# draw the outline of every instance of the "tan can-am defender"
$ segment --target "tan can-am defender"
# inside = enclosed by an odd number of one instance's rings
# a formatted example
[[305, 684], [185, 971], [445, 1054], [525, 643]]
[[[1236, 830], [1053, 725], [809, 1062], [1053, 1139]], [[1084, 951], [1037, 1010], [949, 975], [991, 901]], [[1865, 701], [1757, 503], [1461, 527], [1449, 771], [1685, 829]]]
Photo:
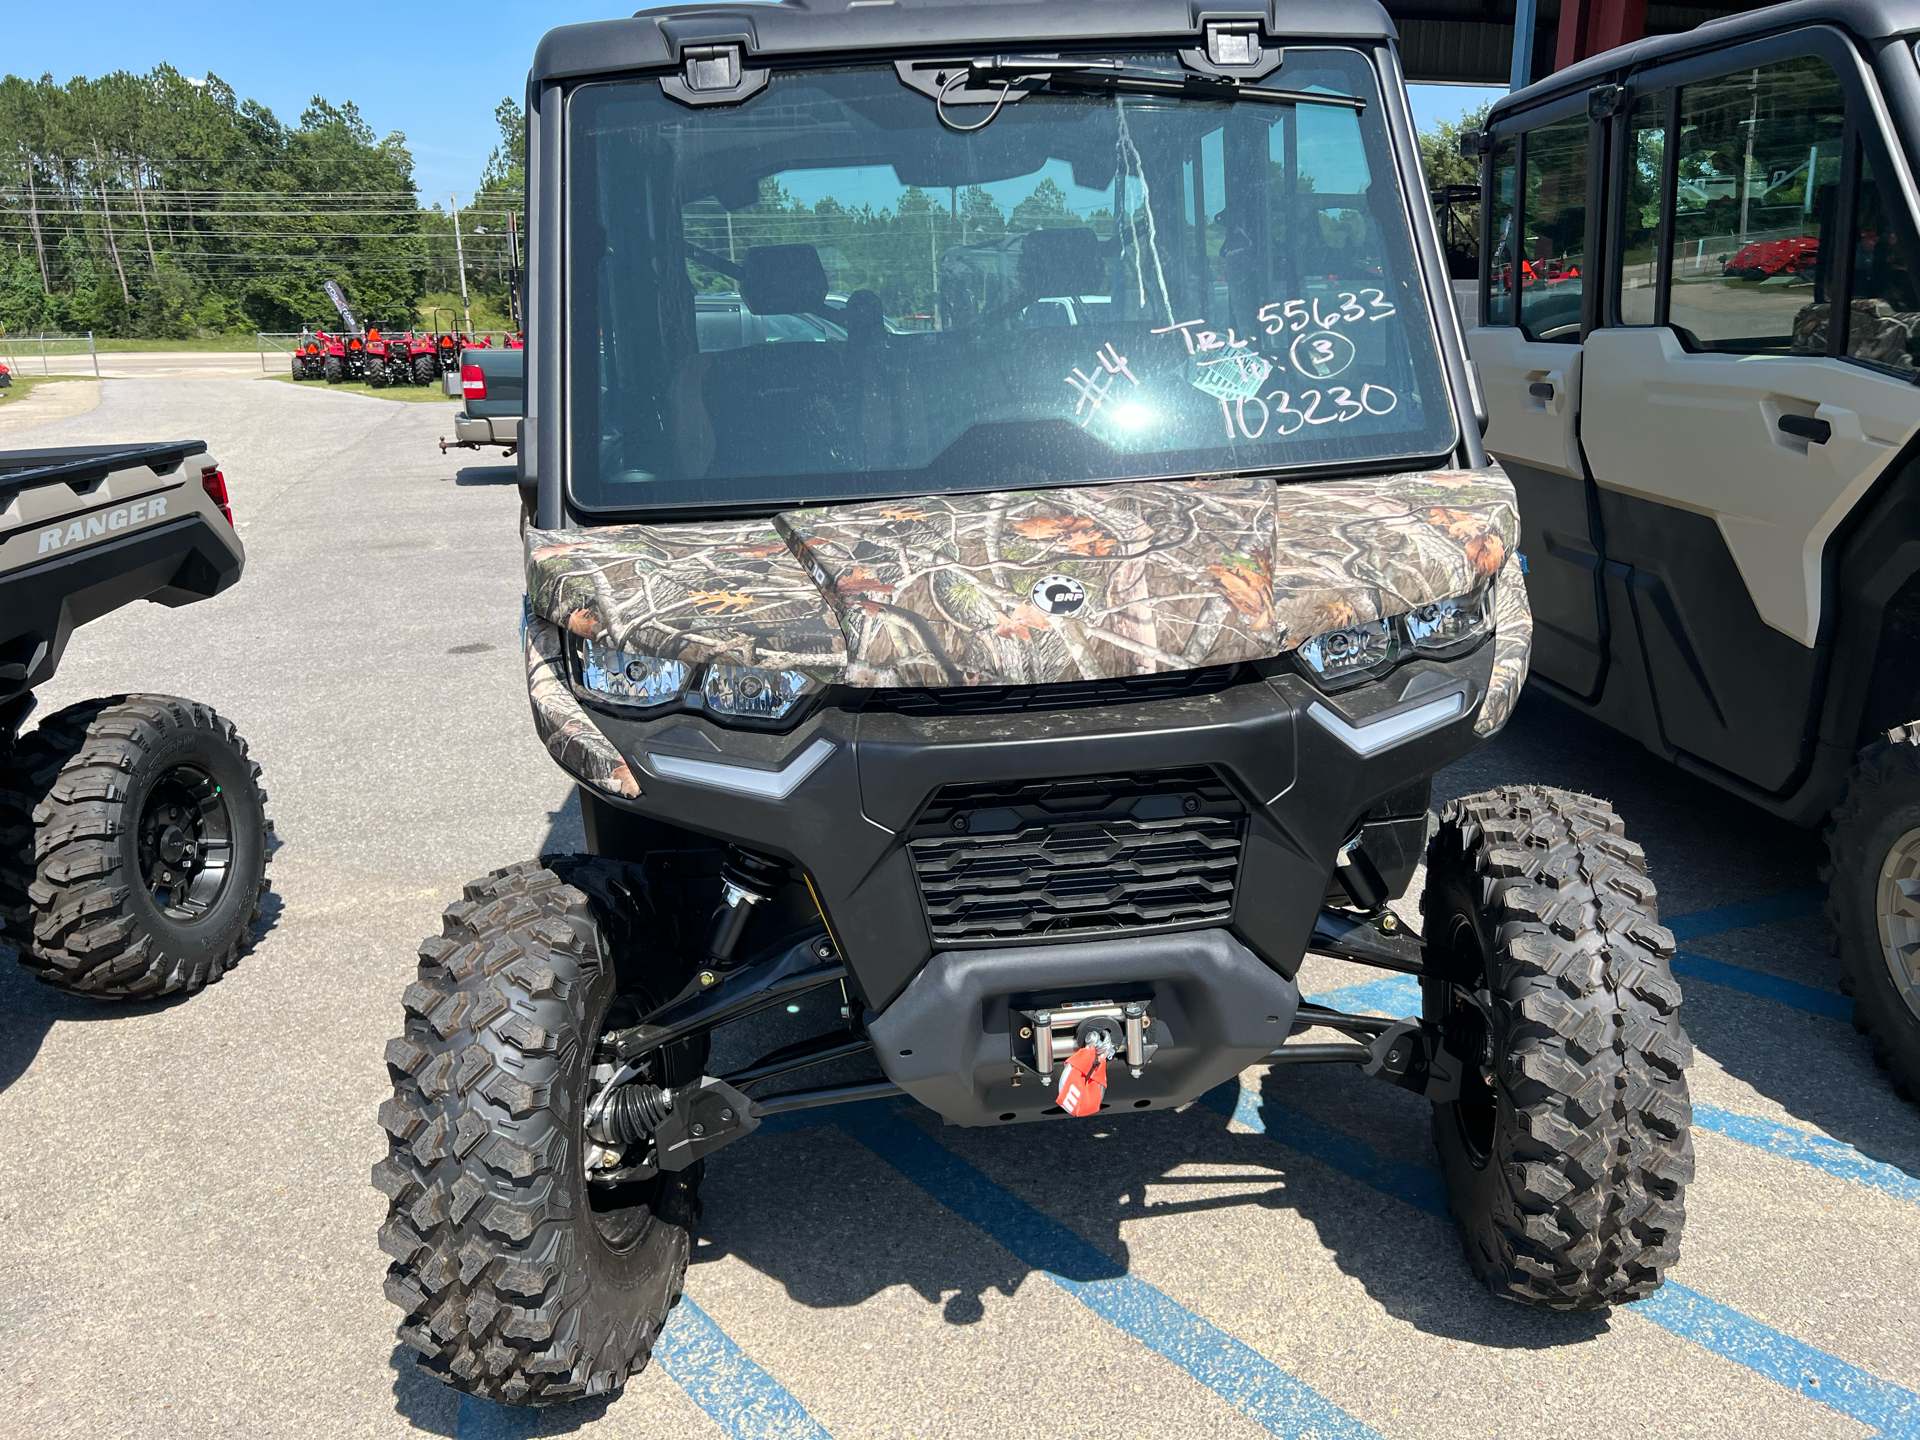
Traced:
[[[520, 460], [538, 498], [527, 540], [526, 654], [536, 729], [579, 786], [591, 854], [520, 863], [475, 882], [427, 944], [389, 1060], [388, 1289], [426, 1366], [468, 1392], [533, 1405], [611, 1390], [643, 1363], [682, 1285], [704, 1157], [781, 1112], [910, 1097], [957, 1125], [996, 1126], [1181, 1106], [1254, 1064], [1349, 1063], [1429, 1097], [1452, 1200], [1475, 1264], [1499, 1295], [1581, 1309], [1649, 1295], [1676, 1256], [1691, 1162], [1679, 1000], [1642, 855], [1601, 801], [1529, 787], [1455, 803], [1428, 846], [1430, 776], [1503, 725], [1526, 668], [1530, 629], [1511, 488], [1485, 460], [1386, 15], [1371, 3], [1308, 3], [1224, 19], [1176, 3], [902, 4], [829, 13], [794, 4], [669, 9], [547, 36], [530, 80], [528, 404]], [[1423, 977], [1425, 1015], [1397, 1021], [1304, 1005], [1293, 978], [1309, 949]], [[823, 990], [845, 1023], [726, 1075], [705, 1073], [712, 1030]], [[1425, 852], [1424, 942], [1387, 911]], [[869, 1068], [830, 1085], [786, 1078], [852, 1056]], [[1339, 1043], [1286, 1044], [1314, 1026], [1343, 1033]]]
[[1798, 824], [1829, 824], [1829, 913], [1856, 1020], [1909, 1097], [1920, 1099], [1920, 670], [1920, 270], [1913, 154], [1920, 141], [1920, 4], [1800, 3], [1753, 12], [1600, 56], [1499, 102], [1486, 135], [1490, 238], [1480, 324], [1468, 336], [1492, 416], [1486, 439], [1519, 494], [1536, 620], [1532, 680], [1692, 771]]

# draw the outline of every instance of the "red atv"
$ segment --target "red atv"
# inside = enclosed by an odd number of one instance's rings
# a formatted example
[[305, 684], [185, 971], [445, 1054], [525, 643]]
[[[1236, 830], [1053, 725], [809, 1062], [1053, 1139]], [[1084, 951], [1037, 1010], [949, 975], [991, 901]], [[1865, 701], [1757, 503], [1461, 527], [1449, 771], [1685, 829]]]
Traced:
[[1723, 266], [1723, 276], [1757, 282], [1779, 275], [1811, 277], [1817, 264], [1819, 243], [1817, 237], [1794, 237], [1783, 239], [1753, 242], [1743, 246]]

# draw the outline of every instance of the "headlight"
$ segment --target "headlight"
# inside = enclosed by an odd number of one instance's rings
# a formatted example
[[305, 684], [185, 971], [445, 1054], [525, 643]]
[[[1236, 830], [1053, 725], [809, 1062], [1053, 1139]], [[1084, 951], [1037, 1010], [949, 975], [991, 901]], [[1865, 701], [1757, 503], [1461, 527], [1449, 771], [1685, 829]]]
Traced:
[[1415, 650], [1428, 653], [1443, 653], [1457, 649], [1480, 638], [1491, 622], [1490, 587], [1483, 587], [1472, 595], [1449, 598], [1414, 610], [1404, 617], [1404, 625], [1409, 643]]
[[1323, 679], [1337, 679], [1390, 662], [1397, 654], [1397, 634], [1392, 620], [1382, 619], [1316, 635], [1303, 642], [1297, 652], [1317, 676]]
[[1402, 616], [1366, 622], [1310, 637], [1295, 652], [1316, 678], [1323, 681], [1343, 680], [1380, 670], [1402, 659], [1407, 653], [1442, 657], [1466, 650], [1483, 638], [1492, 626], [1491, 586], [1484, 586], [1476, 592], [1431, 603]]
[[783, 719], [807, 695], [822, 687], [819, 682], [797, 671], [715, 664], [706, 666], [699, 686], [707, 708], [719, 714], [765, 719]]
[[573, 638], [580, 688], [599, 702], [623, 708], [653, 709], [675, 703], [708, 710], [717, 716], [759, 720], [781, 720], [791, 714], [804, 698], [824, 688], [820, 682], [798, 671], [719, 664], [698, 665], [623, 651], [585, 637]]
[[683, 696], [692, 677], [692, 668], [682, 662], [624, 652], [589, 639], [575, 637], [582, 686], [597, 697], [614, 704], [646, 708], [662, 705]]

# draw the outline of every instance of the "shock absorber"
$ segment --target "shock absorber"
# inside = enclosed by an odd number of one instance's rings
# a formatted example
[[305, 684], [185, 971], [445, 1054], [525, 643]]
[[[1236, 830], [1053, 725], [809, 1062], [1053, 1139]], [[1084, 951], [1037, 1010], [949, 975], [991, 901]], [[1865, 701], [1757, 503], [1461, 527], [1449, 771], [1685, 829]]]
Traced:
[[701, 976], [702, 986], [713, 984], [727, 968], [756, 906], [764, 902], [786, 878], [786, 867], [782, 863], [735, 846], [730, 848], [721, 872], [723, 887], [721, 901], [714, 913], [708, 944], [708, 966]]

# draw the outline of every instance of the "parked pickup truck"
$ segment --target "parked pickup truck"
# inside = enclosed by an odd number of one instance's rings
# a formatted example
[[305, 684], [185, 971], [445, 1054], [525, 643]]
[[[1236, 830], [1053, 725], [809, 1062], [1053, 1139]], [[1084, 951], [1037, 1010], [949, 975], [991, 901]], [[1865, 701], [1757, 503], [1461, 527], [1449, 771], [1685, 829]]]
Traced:
[[479, 449], [490, 446], [502, 446], [507, 457], [516, 455], [519, 422], [524, 412], [524, 350], [516, 347], [464, 349], [458, 373], [445, 376], [447, 394], [465, 400], [466, 407], [454, 416], [455, 438], [439, 441], [443, 453], [450, 448]]

